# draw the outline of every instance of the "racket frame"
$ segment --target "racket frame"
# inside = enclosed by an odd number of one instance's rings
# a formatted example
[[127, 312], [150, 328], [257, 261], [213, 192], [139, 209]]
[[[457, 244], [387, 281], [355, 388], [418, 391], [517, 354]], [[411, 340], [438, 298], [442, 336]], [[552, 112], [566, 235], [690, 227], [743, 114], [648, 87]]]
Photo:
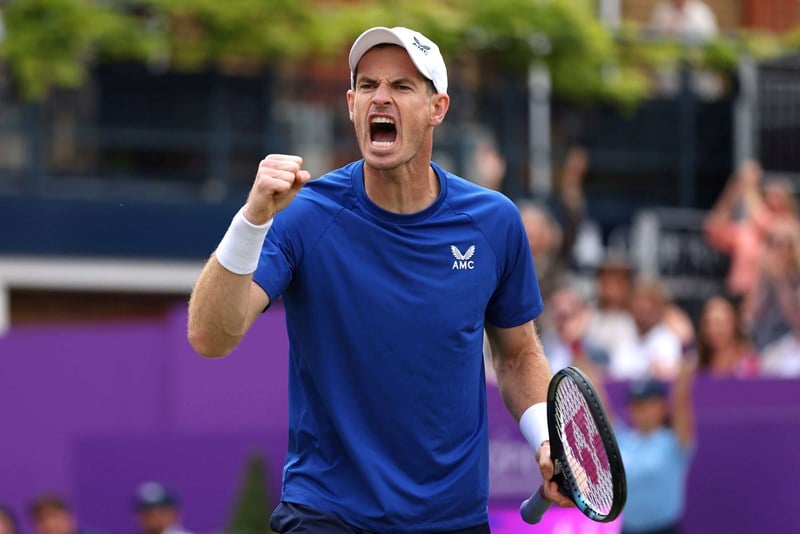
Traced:
[[[558, 371], [549, 384], [547, 399], [547, 414], [550, 437], [550, 447], [556, 473], [553, 478], [559, 485], [560, 491], [574, 502], [584, 515], [596, 522], [610, 522], [617, 518], [624, 506], [627, 496], [627, 486], [624, 465], [614, 433], [599, 396], [587, 375], [577, 367], [569, 366]], [[572, 379], [589, 405], [589, 413], [597, 427], [609, 460], [612, 483], [612, 504], [608, 513], [604, 514], [596, 511], [584, 497], [570, 469], [558, 431], [555, 409], [555, 397], [558, 386], [563, 379]]]

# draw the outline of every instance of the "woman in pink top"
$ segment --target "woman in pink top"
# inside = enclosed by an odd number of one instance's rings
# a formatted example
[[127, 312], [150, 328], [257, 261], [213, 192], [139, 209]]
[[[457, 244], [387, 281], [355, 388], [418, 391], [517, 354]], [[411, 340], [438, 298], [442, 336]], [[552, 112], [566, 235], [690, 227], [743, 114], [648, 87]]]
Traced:
[[759, 276], [759, 264], [767, 231], [777, 219], [787, 219], [798, 220], [795, 202], [790, 184], [784, 179], [772, 179], [761, 187], [762, 169], [754, 160], [743, 163], [738, 173], [731, 178], [706, 219], [704, 227], [705, 236], [711, 246], [729, 255], [730, 259], [730, 267], [726, 282], [728, 291], [734, 296], [742, 296], [752, 290]]

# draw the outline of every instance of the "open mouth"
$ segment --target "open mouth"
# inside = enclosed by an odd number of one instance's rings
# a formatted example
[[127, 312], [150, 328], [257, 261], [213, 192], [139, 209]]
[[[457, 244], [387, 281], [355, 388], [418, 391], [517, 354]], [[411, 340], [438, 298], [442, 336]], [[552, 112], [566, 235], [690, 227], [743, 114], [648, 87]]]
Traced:
[[397, 139], [397, 132], [393, 119], [386, 117], [373, 117], [370, 123], [370, 134], [371, 144], [376, 147], [391, 147]]

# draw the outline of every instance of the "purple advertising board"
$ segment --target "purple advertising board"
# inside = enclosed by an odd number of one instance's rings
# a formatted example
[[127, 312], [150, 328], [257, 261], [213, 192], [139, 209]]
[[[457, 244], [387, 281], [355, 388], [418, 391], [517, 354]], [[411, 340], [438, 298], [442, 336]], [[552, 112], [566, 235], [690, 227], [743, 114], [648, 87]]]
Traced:
[[[25, 512], [31, 498], [43, 492], [60, 492], [72, 502], [83, 522], [106, 534], [135, 533], [131, 499], [137, 483], [152, 479], [164, 481], [180, 493], [186, 526], [198, 534], [223, 532], [232, 512], [248, 461], [255, 455], [264, 458], [272, 500], [278, 496], [287, 432], [287, 342], [282, 308], [278, 303], [264, 314], [240, 347], [225, 359], [209, 360], [195, 355], [185, 340], [186, 309], [179, 306], [164, 320], [96, 324], [36, 326], [15, 329], [0, 339], [0, 501], [10, 506], [22, 517], [23, 533], [31, 533]], [[800, 476], [800, 457], [795, 450], [800, 438], [800, 380], [760, 380], [742, 381], [699, 379], [695, 389], [699, 444], [690, 475], [685, 523], [687, 532], [793, 532], [800, 523], [800, 509], [794, 505], [797, 493], [792, 481]], [[574, 510], [552, 510], [541, 525], [531, 528], [518, 521], [517, 506], [540, 483], [531, 453], [494, 387], [489, 386], [491, 517], [493, 533], [528, 532], [593, 533], [616, 532], [618, 527], [591, 523]], [[622, 384], [609, 384], [608, 389], [614, 407], [622, 413]]]

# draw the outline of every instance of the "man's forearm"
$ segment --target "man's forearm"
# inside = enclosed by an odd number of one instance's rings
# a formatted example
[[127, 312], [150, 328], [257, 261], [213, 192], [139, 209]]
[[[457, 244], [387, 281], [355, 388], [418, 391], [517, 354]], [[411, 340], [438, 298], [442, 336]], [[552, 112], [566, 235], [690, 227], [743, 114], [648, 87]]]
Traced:
[[212, 256], [204, 268], [194, 288], [189, 303], [188, 338], [193, 348], [200, 354], [207, 357], [220, 357], [232, 351], [241, 340], [247, 328], [247, 318], [250, 288], [252, 281], [252, 274], [241, 275], [232, 273], [226, 269]]
[[506, 407], [516, 420], [520, 419], [525, 410], [534, 404], [546, 401], [547, 389], [552, 374], [547, 361], [542, 354], [531, 353], [507, 361], [501, 362], [496, 368], [498, 386]]

